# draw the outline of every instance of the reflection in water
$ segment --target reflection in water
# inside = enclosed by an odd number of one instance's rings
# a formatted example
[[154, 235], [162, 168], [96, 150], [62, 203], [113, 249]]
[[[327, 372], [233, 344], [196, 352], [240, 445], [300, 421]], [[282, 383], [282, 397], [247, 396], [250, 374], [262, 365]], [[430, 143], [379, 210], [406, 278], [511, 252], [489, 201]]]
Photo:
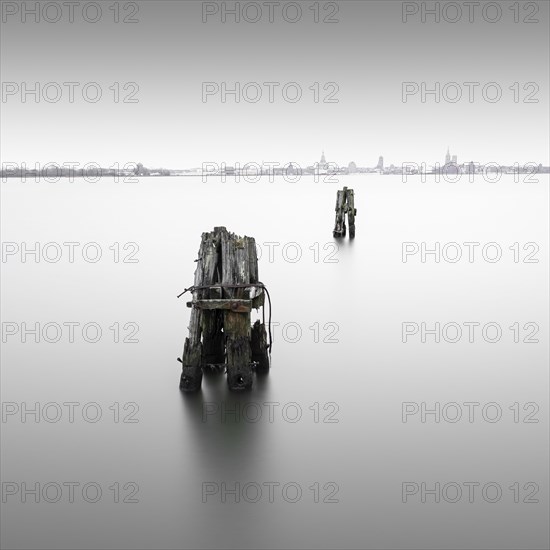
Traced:
[[341, 252], [345, 254], [348, 253], [352, 252], [354, 243], [356, 239], [351, 239], [347, 237], [342, 237], [344, 238], [334, 238], [334, 242], [337, 244], [339, 253]]
[[196, 450], [194, 454], [200, 462], [197, 466], [212, 478], [226, 478], [230, 471], [234, 477], [249, 476], [251, 472], [251, 457], [264, 445], [266, 436], [266, 424], [269, 424], [269, 406], [263, 404], [271, 401], [269, 375], [255, 375], [253, 387], [250, 391], [236, 392], [228, 390], [226, 373], [204, 371], [202, 389], [196, 393], [181, 393], [186, 437], [193, 438], [189, 444], [194, 446]]

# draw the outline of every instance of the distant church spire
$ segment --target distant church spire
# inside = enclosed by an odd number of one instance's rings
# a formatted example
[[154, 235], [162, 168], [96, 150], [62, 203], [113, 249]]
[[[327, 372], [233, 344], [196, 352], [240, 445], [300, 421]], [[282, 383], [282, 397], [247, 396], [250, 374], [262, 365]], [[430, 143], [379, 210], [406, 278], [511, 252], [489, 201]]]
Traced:
[[324, 150], [322, 152], [321, 161], [320, 159], [320, 164], [326, 164], [326, 162]]

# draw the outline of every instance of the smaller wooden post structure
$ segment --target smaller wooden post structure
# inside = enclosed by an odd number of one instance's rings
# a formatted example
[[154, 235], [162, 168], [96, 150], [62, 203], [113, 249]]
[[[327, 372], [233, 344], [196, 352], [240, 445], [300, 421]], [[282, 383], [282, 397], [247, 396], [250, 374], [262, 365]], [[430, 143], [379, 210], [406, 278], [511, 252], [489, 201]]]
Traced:
[[224, 366], [227, 371], [227, 380], [231, 390], [251, 388], [253, 367], [258, 372], [269, 372], [270, 362], [265, 322], [256, 321], [251, 328], [251, 310], [263, 307], [267, 290], [258, 277], [258, 265], [255, 238], [238, 236], [227, 231], [225, 227], [215, 227], [213, 232], [203, 232], [195, 274], [194, 286], [184, 292], [191, 291], [193, 298], [186, 306], [192, 308], [189, 327], [189, 335], [185, 341], [181, 362], [182, 368], [180, 388], [185, 391], [195, 391], [201, 388], [202, 369], [209, 365]]
[[337, 191], [336, 206], [335, 205], [336, 215], [335, 227], [333, 231], [333, 236], [336, 238], [341, 238], [346, 236], [346, 228], [345, 217], [347, 213], [349, 229], [349, 235], [350, 239], [355, 238], [355, 218], [357, 210], [354, 206], [354, 193], [353, 189], [349, 189], [345, 187], [341, 190]]

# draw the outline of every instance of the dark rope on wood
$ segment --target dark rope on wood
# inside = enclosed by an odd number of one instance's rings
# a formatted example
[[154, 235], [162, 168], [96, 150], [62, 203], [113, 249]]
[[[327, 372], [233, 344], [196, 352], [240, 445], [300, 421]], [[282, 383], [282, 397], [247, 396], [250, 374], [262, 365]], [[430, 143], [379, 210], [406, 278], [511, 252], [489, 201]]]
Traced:
[[[272, 311], [272, 306], [269, 292], [266, 286], [262, 282], [256, 283], [226, 284], [220, 283], [216, 283], [208, 285], [192, 286], [185, 289], [176, 297], [179, 298], [188, 292], [194, 292], [198, 290], [205, 290], [215, 288], [226, 288], [230, 289], [254, 287], [263, 289], [267, 295], [269, 307], [268, 328], [269, 340], [268, 351], [271, 355], [272, 343], [271, 323]], [[264, 314], [264, 326], [265, 324], [265, 312]]]

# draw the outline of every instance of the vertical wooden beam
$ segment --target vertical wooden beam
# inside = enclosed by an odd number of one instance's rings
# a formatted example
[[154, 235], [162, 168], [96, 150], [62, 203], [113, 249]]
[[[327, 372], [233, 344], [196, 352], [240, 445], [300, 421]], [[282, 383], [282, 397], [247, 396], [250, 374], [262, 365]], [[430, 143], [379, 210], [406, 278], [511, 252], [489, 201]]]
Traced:
[[348, 217], [349, 231], [349, 235], [350, 239], [355, 238], [355, 220], [356, 210], [354, 204], [354, 189], [348, 189], [347, 192]]
[[[190, 318], [189, 329], [189, 335], [185, 340], [182, 358], [182, 372], [180, 380], [180, 388], [185, 391], [196, 391], [200, 388], [202, 380], [202, 352], [201, 333], [202, 311], [192, 307]], [[204, 279], [204, 271], [202, 258], [207, 254], [210, 238], [210, 233], [203, 233], [199, 250], [197, 266], [195, 271], [194, 286], [202, 286]], [[196, 299], [200, 297], [202, 291], [193, 291], [193, 298]]]
[[[201, 318], [202, 340], [202, 365], [203, 367], [209, 364], [221, 364], [225, 362], [223, 326], [223, 314], [218, 310], [203, 310]], [[221, 235], [226, 229], [222, 227], [216, 227], [213, 232], [209, 234], [208, 245], [205, 250], [202, 259], [204, 273], [203, 282], [204, 285], [211, 285], [217, 283], [221, 283]], [[206, 299], [217, 299], [221, 298], [221, 288], [212, 288], [202, 292], [201, 298]]]
[[344, 212], [345, 202], [345, 190], [338, 190], [335, 209], [336, 213], [335, 227], [333, 231], [334, 238], [345, 237], [346, 231]]
[[[237, 313], [224, 309], [224, 331], [226, 339], [227, 367], [227, 378], [230, 389], [245, 389], [251, 387], [252, 383], [250, 336], [250, 313]], [[248, 238], [240, 238], [231, 233], [222, 235], [221, 244], [222, 266], [222, 283], [227, 284], [241, 284], [250, 282], [250, 261], [249, 256], [250, 244]], [[249, 291], [243, 287], [238, 289], [224, 289], [224, 298], [249, 298]]]
[[268, 349], [266, 329], [264, 324], [257, 320], [252, 327], [251, 336], [251, 340], [252, 360], [257, 363], [256, 368], [256, 372], [261, 373], [267, 373], [270, 367], [270, 363]]

